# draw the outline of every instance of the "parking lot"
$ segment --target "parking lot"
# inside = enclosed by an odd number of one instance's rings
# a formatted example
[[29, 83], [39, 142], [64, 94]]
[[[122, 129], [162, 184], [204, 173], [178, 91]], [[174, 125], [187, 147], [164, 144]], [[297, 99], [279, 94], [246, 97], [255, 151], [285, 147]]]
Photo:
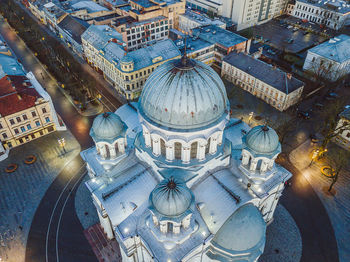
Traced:
[[254, 38], [262, 42], [283, 51], [294, 53], [298, 53], [314, 46], [327, 40], [327, 38], [302, 29], [297, 28], [287, 24], [282, 24], [276, 20], [272, 20], [264, 24], [256, 26], [253, 29]]

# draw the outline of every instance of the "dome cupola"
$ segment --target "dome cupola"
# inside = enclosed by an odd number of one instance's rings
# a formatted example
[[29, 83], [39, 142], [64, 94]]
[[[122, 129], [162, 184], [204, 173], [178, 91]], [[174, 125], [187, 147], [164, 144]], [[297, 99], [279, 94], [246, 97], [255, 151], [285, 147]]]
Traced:
[[106, 113], [101, 114], [94, 119], [92, 127], [90, 131], [90, 135], [96, 143], [102, 141], [111, 143], [115, 140], [125, 135], [126, 127], [120, 118], [120, 117], [115, 114], [110, 112], [106, 112]]
[[190, 190], [182, 180], [172, 177], [162, 180], [151, 193], [150, 198], [151, 206], [158, 212], [162, 215], [168, 217], [172, 217], [181, 215], [187, 211], [190, 207], [194, 200], [194, 196]]
[[247, 148], [258, 154], [274, 154], [280, 147], [279, 138], [276, 132], [271, 128], [265, 125], [264, 126], [260, 125], [253, 128], [249, 131], [243, 139], [245, 144]]
[[205, 127], [217, 122], [228, 115], [229, 104], [224, 84], [218, 74], [209, 66], [199, 61], [189, 59], [185, 56], [181, 59], [169, 61], [160, 66], [150, 75], [145, 84], [139, 101], [140, 105], [139, 109], [141, 115], [148, 121], [159, 125], [163, 127], [179, 130], [187, 130], [197, 128]]

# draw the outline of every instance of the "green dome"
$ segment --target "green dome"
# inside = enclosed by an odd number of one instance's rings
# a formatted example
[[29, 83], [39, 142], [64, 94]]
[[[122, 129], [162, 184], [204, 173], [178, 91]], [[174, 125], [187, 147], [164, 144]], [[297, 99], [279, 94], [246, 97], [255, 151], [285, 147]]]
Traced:
[[113, 143], [115, 139], [120, 138], [118, 137], [124, 136], [126, 128], [124, 124], [118, 115], [114, 114], [115, 113], [107, 112], [109, 113], [105, 113], [101, 114], [94, 119], [92, 127], [90, 131], [90, 135], [94, 140], [96, 142], [104, 141], [106, 142]]

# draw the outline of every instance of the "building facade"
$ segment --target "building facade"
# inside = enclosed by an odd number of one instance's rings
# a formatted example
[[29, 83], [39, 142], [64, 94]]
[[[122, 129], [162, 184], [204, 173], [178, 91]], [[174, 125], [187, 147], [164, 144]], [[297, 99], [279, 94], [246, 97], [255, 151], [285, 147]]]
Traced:
[[314, 0], [296, 0], [295, 6], [293, 12], [293, 16], [301, 19], [305, 19], [312, 22], [329, 27], [329, 28], [337, 30], [350, 23], [350, 6], [348, 2], [341, 0], [336, 0], [330, 1], [322, 0], [318, 1]]
[[291, 177], [290, 173], [275, 163], [275, 159], [282, 150], [276, 132], [268, 126], [257, 126], [252, 129], [240, 120], [230, 119], [229, 112], [230, 107], [224, 85], [219, 77], [212, 68], [198, 61], [183, 56], [181, 59], [169, 61], [155, 70], [148, 79], [138, 103], [125, 104], [114, 113], [107, 113], [97, 116], [89, 133], [96, 145], [80, 153], [86, 162], [90, 180], [85, 183], [90, 192], [101, 224], [108, 238], [118, 240], [123, 261], [155, 261], [159, 262], [170, 261], [198, 262], [203, 261], [241, 261], [256, 262], [264, 250], [266, 229], [267, 224], [272, 223], [274, 211], [284, 188], [285, 181]]
[[280, 111], [283, 111], [300, 101], [304, 86], [303, 82], [295, 78], [290, 74], [286, 73], [279, 69], [263, 62], [243, 53], [232, 53], [223, 60], [221, 75], [228, 80], [274, 107]]
[[348, 150], [350, 150], [350, 108], [347, 108], [341, 113], [339, 115], [340, 118], [338, 124], [336, 128], [337, 132], [338, 130], [340, 131], [336, 137], [333, 140], [338, 144], [344, 148]]
[[213, 14], [229, 18], [236, 24], [237, 30], [241, 30], [252, 26], [264, 23], [270, 20], [274, 17], [279, 16], [283, 14], [286, 8], [287, 2], [286, 0], [273, 0], [269, 1], [259, 0], [249, 0], [237, 1], [229, 0], [225, 1], [195, 0], [190, 0], [186, 2], [190, 7], [204, 12], [209, 14]]
[[148, 76], [160, 65], [169, 60], [178, 58], [181, 54], [175, 44], [170, 40], [166, 40], [160, 41], [153, 45], [138, 49], [127, 53], [125, 45], [120, 34], [108, 26], [101, 26], [92, 25], [82, 34], [82, 39], [84, 54], [89, 64], [102, 72], [107, 80], [113, 84], [117, 91], [129, 100], [136, 99], [140, 94], [143, 86]]
[[21, 65], [17, 62], [15, 58], [0, 54], [0, 139], [2, 144], [0, 150], [0, 158], [1, 160], [7, 157], [10, 149], [28, 142], [57, 130], [64, 130], [67, 128], [60, 124], [53, 105], [51, 98], [38, 82], [32, 73], [25, 73]]

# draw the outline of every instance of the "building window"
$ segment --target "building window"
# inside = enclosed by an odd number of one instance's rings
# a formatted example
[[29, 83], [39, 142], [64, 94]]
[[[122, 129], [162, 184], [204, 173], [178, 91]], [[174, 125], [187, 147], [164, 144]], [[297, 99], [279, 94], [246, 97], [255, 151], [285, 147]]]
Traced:
[[2, 135], [5, 140], [7, 137], [8, 137], [6, 133], [3, 133]]
[[24, 129], [26, 128], [22, 126], [21, 128], [20, 126], [21, 131], [23, 132], [27, 131]]
[[45, 107], [43, 107], [42, 110], [43, 113], [47, 113], [47, 111]]
[[15, 134], [19, 134], [19, 130], [17, 128], [15, 129], [14, 130]]
[[50, 118], [48, 117], [45, 118], [46, 123], [49, 123], [50, 122]]
[[27, 129], [30, 130], [32, 129], [31, 124], [27, 124]]
[[4, 128], [3, 127], [1, 123], [0, 124], [0, 129]]
[[23, 114], [22, 116], [24, 120], [27, 120], [28, 119], [26, 114]]
[[14, 125], [15, 123], [13, 119], [11, 119], [9, 120], [11, 125]]
[[9, 142], [7, 144], [9, 148], [12, 148], [12, 144], [13, 143]]
[[35, 111], [33, 111], [32, 113], [31, 111], [32, 117], [36, 117], [37, 116]]
[[35, 123], [38, 128], [40, 126], [40, 122], [38, 121], [35, 122]]
[[23, 142], [23, 139], [21, 139], [23, 138], [19, 139], [19, 141], [22, 145]]
[[21, 122], [21, 118], [20, 117], [16, 117], [16, 120], [17, 122]]

